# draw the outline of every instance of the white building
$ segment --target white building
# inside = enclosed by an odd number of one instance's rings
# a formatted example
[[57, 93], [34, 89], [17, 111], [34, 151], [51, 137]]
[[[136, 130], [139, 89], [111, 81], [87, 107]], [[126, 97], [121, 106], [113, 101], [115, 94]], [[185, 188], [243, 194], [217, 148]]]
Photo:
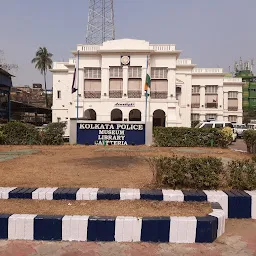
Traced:
[[[147, 119], [157, 125], [190, 127], [192, 120], [204, 120], [211, 117], [221, 120], [242, 123], [242, 78], [225, 77], [222, 68], [196, 68], [190, 59], [179, 59], [181, 51], [177, 50], [175, 44], [155, 45], [143, 40], [123, 39], [121, 40], [108, 41], [100, 45], [78, 45], [76, 50], [71, 53], [75, 56], [67, 62], [55, 62], [53, 66], [53, 97], [52, 116], [53, 122], [67, 121], [69, 125], [69, 118], [76, 118], [78, 109], [78, 117], [89, 120], [106, 121], [145, 121], [145, 96], [144, 87], [147, 69], [147, 55], [150, 60], [149, 69], [151, 80], [151, 87], [149, 99]], [[78, 107], [77, 104], [77, 93], [71, 93], [73, 79], [77, 58], [79, 50], [79, 67], [76, 72], [79, 78], [78, 87]], [[68, 127], [66, 135], [70, 133]]]

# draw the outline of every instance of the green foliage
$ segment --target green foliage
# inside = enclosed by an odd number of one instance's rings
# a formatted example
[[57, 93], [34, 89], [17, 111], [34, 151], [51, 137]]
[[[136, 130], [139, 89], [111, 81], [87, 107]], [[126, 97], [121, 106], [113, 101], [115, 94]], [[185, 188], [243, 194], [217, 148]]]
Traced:
[[246, 130], [245, 132], [244, 130], [243, 137], [245, 142], [247, 146], [247, 150], [250, 154], [251, 153], [255, 154], [256, 152], [256, 131], [254, 130]]
[[245, 190], [252, 190], [256, 189], [256, 169], [255, 162], [250, 160], [237, 160], [230, 163], [229, 163], [228, 167], [230, 174], [228, 185], [234, 189]]
[[3, 135], [0, 135], [3, 139], [3, 144], [16, 145], [27, 145], [40, 144], [41, 140], [39, 133], [35, 128], [33, 125], [14, 121], [15, 122], [10, 122], [1, 126], [1, 134]]
[[203, 189], [217, 189], [221, 181], [221, 174], [224, 168], [221, 159], [216, 158], [212, 157], [203, 158], [199, 158], [179, 157], [176, 156], [172, 157], [159, 157], [151, 158], [150, 162], [153, 172], [155, 181], [158, 185], [162, 185], [170, 187], [175, 189], [178, 188]]
[[179, 157], [175, 156], [173, 157], [160, 157], [150, 158], [149, 161], [153, 173], [154, 181], [158, 187], [168, 187], [174, 189], [181, 188], [198, 189], [202, 190], [205, 189], [223, 189], [254, 190], [256, 189], [256, 162], [251, 160], [234, 160], [225, 166], [223, 164], [221, 159], [213, 157], [201, 158]]
[[233, 140], [219, 129], [203, 129], [195, 128], [173, 127], [154, 127], [154, 141], [156, 146], [169, 147], [200, 147], [198, 146], [207, 147], [211, 147], [211, 139], [213, 142], [213, 146], [218, 147], [227, 147]]
[[49, 145], [62, 145], [64, 142], [63, 136], [65, 132], [66, 123], [52, 123], [50, 124], [48, 124], [44, 130], [42, 132], [42, 144]]
[[2, 145], [6, 143], [6, 137], [3, 132], [2, 129], [2, 127], [4, 126], [0, 125], [0, 145]]

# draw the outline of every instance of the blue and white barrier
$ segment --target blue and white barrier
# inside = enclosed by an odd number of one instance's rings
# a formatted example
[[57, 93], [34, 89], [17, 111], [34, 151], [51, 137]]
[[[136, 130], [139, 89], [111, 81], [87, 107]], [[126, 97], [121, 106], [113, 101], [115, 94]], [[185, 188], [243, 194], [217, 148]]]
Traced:
[[218, 202], [221, 206], [225, 213], [226, 218], [252, 218], [256, 219], [256, 191], [240, 191], [234, 190], [226, 191], [202, 190], [204, 191], [188, 190], [176, 190], [160, 189], [156, 190], [144, 189], [116, 188], [117, 189], [103, 188], [46, 188], [30, 188], [2, 187], [0, 190], [0, 199], [25, 199], [48, 200], [137, 200], [141, 199], [143, 200], [176, 201], [181, 202], [196, 201], [201, 202], [205, 201], [212, 202]]
[[112, 217], [80, 216], [51, 216], [26, 214], [0, 215], [0, 239], [19, 240], [36, 240], [59, 241], [105, 241], [128, 242], [160, 242], [183, 243], [210, 243], [223, 234], [225, 230], [225, 214], [220, 205], [216, 203], [212, 205], [213, 212], [205, 217], [144, 217], [140, 218], [134, 217], [122, 217], [124, 216]]

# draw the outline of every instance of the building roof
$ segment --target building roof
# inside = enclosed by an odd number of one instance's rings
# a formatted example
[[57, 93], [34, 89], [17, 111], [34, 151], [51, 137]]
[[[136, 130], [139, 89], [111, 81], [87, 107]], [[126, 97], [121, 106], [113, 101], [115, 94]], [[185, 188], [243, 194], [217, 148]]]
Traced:
[[14, 77], [15, 76], [11, 74], [0, 67], [0, 74], [10, 77]]

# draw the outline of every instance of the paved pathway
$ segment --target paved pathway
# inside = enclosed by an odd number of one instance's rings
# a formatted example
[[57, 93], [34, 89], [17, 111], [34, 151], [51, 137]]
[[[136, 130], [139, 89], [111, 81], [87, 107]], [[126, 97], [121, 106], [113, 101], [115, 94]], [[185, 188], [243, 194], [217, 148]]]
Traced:
[[243, 139], [236, 139], [238, 140], [229, 147], [236, 150], [248, 151], [247, 150], [247, 148], [245, 143]]
[[56, 242], [12, 241], [0, 241], [0, 256], [81, 256], [130, 256], [134, 255], [143, 256], [167, 256], [171, 255], [180, 256], [198, 255], [217, 256], [221, 255], [226, 256], [249, 256], [256, 255], [256, 220], [227, 220], [226, 233], [215, 242], [211, 244], [192, 244], [188, 245], [178, 244], [129, 243], [105, 243], [83, 242]]

